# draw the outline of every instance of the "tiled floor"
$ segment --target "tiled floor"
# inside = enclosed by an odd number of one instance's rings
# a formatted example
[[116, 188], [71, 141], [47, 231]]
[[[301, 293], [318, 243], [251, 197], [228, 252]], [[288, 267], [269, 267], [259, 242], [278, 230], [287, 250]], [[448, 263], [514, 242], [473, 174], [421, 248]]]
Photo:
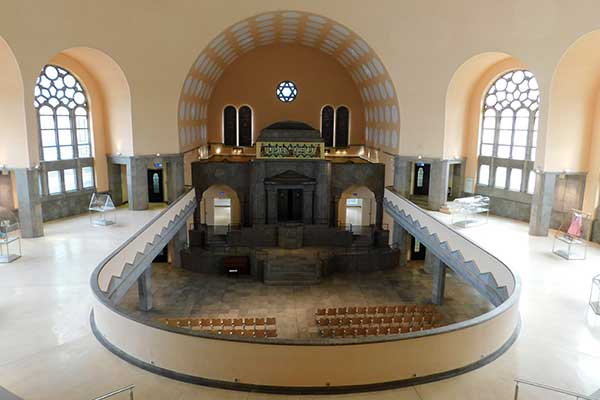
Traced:
[[[552, 238], [528, 237], [527, 224], [492, 217], [487, 225], [464, 230], [465, 234], [491, 251], [521, 275], [523, 288], [520, 306], [523, 324], [519, 339], [503, 356], [483, 368], [451, 379], [397, 390], [338, 396], [279, 396], [227, 391], [190, 385], [148, 373], [119, 359], [99, 344], [90, 332], [89, 317], [92, 296], [88, 282], [90, 273], [100, 260], [153, 216], [155, 211], [131, 212], [122, 209], [118, 214], [119, 225], [105, 228], [91, 227], [86, 216], [45, 224], [46, 237], [23, 241], [24, 257], [9, 265], [0, 265], [0, 386], [27, 400], [44, 399], [78, 400], [89, 399], [119, 387], [136, 384], [135, 399], [276, 399], [291, 398], [312, 399], [477, 400], [507, 400], [513, 398], [513, 378], [520, 377], [589, 394], [596, 392], [600, 387], [600, 318], [591, 313], [587, 304], [591, 278], [600, 272], [600, 246], [590, 246], [587, 261], [566, 261], [551, 254]], [[520, 399], [563, 399], [524, 387]], [[114, 400], [129, 398], [123, 395]]]
[[[394, 270], [365, 273], [337, 273], [323, 279], [320, 284], [308, 286], [268, 286], [248, 276], [233, 278], [220, 275], [197, 273], [171, 267], [167, 264], [154, 264], [153, 269], [153, 310], [146, 313], [137, 310], [138, 297], [137, 286], [131, 288], [122, 306], [127, 312], [144, 319], [154, 319], [171, 317], [203, 317], [224, 318], [247, 317], [276, 317], [278, 338], [306, 339], [319, 337], [314, 315], [316, 308], [330, 307], [391, 305], [412, 303], [425, 304], [430, 302], [432, 290], [432, 277], [422, 269], [422, 262], [414, 262], [405, 268], [398, 268]], [[482, 314], [493, 308], [490, 303], [469, 286], [448, 273], [445, 304], [437, 309], [444, 315], [444, 323], [459, 322]]]

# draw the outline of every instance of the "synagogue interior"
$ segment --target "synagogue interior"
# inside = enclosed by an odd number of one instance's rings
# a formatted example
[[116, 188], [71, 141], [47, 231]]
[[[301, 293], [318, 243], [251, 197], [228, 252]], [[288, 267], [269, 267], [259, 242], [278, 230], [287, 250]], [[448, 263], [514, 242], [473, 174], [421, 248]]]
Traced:
[[20, 2], [4, 0], [0, 20], [0, 399], [240, 399], [335, 398], [421, 400], [454, 399], [600, 399], [600, 4], [592, 0], [511, 0], [496, 2], [422, 0], [361, 2], [357, 0], [91, 1]]

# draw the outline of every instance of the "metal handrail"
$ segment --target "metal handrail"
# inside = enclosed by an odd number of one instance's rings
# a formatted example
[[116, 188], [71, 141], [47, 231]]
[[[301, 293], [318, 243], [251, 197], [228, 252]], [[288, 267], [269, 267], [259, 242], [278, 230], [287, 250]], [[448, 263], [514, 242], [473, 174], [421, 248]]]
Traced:
[[124, 392], [129, 391], [130, 396], [130, 400], [134, 400], [134, 395], [133, 390], [135, 387], [135, 385], [130, 385], [113, 391], [96, 398], [92, 399], [95, 400], [103, 400], [116, 395]]
[[515, 389], [514, 400], [518, 400], [519, 390], [519, 384], [523, 384], [543, 389], [563, 394], [574, 397], [578, 400], [596, 400], [594, 398], [574, 392], [567, 390], [562, 389], [547, 385], [516, 378], [515, 380]]

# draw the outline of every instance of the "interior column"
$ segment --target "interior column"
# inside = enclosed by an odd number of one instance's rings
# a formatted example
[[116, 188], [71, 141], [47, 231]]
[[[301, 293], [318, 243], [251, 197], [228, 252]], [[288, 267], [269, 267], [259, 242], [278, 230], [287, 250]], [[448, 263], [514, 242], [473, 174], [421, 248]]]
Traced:
[[428, 205], [431, 210], [437, 211], [446, 204], [447, 200], [448, 190], [449, 166], [448, 160], [434, 160], [431, 164], [429, 189], [428, 200]]
[[393, 246], [399, 250], [400, 254], [400, 259], [399, 266], [405, 266], [407, 261], [408, 243], [409, 235], [407, 231], [399, 224], [394, 220], [393, 227]]
[[553, 205], [557, 173], [543, 172], [541, 173], [536, 173], [536, 181], [535, 190], [532, 197], [530, 218], [529, 227], [529, 234], [533, 236], [547, 236], [550, 224]]
[[40, 175], [38, 169], [30, 169], [21, 168], [13, 170], [16, 181], [16, 188], [18, 201], [19, 219], [22, 238], [32, 238], [44, 236], [43, 223], [43, 219], [41, 201], [41, 195], [39, 191], [39, 183]]
[[144, 210], [148, 209], [148, 178], [147, 167], [148, 159], [137, 157], [130, 157], [127, 167], [128, 191], [128, 202], [130, 210]]
[[152, 285], [151, 287], [152, 279], [152, 265], [146, 269], [138, 279], [138, 286], [139, 308], [142, 311], [148, 311], [152, 309]]

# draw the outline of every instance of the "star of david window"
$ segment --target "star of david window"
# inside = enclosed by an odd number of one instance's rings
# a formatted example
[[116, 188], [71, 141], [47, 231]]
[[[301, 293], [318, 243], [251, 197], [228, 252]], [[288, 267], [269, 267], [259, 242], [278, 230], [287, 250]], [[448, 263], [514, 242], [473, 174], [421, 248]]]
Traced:
[[277, 86], [276, 94], [279, 100], [283, 102], [290, 102], [294, 101], [296, 97], [298, 92], [295, 84], [291, 81], [283, 81]]

